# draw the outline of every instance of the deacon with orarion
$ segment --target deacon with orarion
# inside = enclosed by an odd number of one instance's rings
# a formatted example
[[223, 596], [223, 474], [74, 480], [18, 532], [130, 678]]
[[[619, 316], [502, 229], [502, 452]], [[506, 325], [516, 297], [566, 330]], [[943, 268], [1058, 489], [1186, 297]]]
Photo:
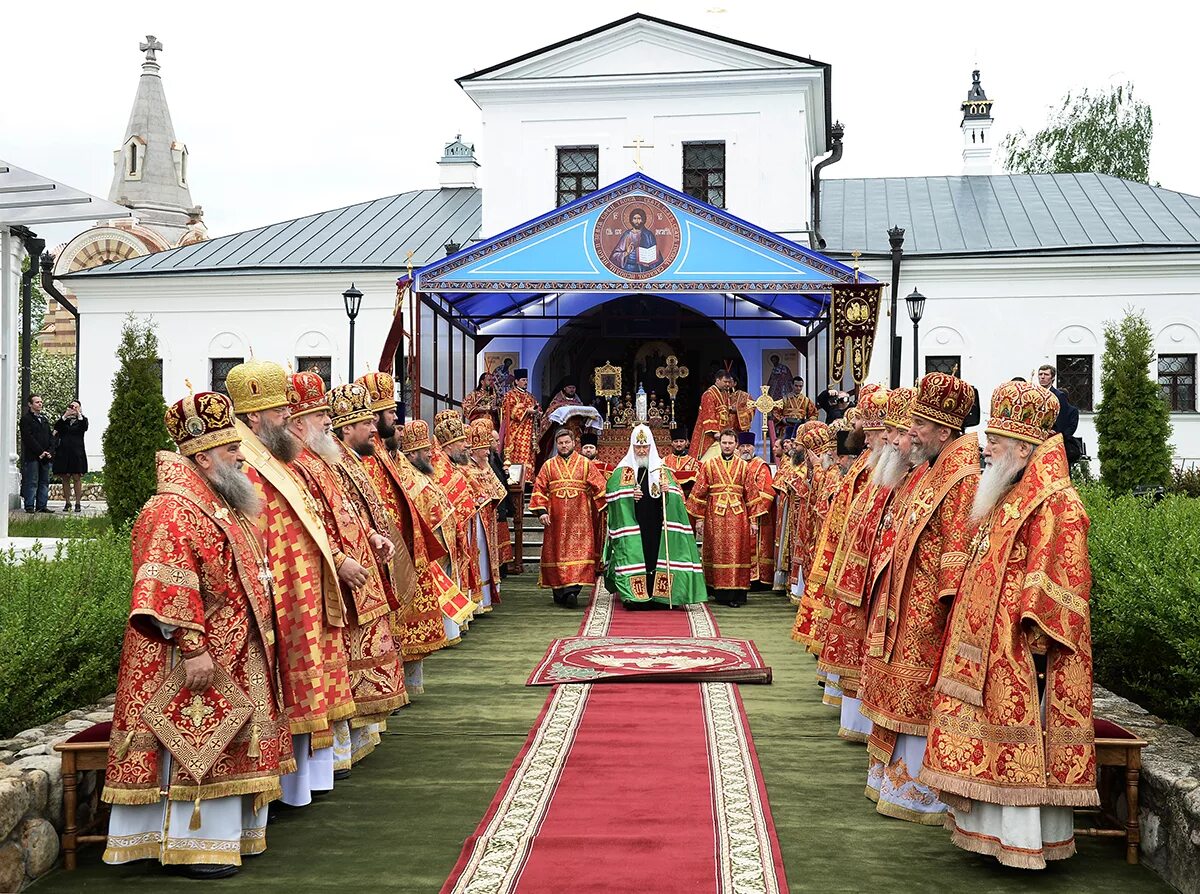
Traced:
[[719, 439], [722, 432], [727, 430], [734, 431], [735, 439], [738, 432], [749, 431], [755, 410], [746, 392], [737, 390], [735, 377], [728, 369], [720, 369], [714, 375], [714, 383], [701, 396], [697, 418], [693, 432], [690, 450], [691, 455], [699, 461], [720, 455]]
[[695, 520], [695, 534], [703, 540], [702, 558], [707, 586], [714, 591], [713, 599], [734, 608], [745, 604], [750, 583], [754, 539], [758, 532], [758, 519], [766, 511], [761, 502], [761, 493], [748, 464], [736, 454], [737, 433], [727, 428], [719, 437], [719, 455], [703, 461], [694, 486], [686, 504], [688, 512]]
[[506, 470], [517, 465], [524, 470], [519, 480], [526, 480], [532, 476], [537, 447], [537, 432], [540, 424], [541, 410], [539, 403], [528, 391], [528, 370], [524, 368], [514, 370], [515, 382], [505, 395], [501, 406], [500, 437], [503, 447], [503, 457]]
[[707, 601], [707, 594], [700, 556], [685, 506], [683, 492], [672, 471], [660, 458], [650, 428], [639, 424], [632, 430], [629, 451], [607, 480], [605, 498], [607, 505], [607, 533], [603, 555], [606, 587], [627, 607], [650, 604], [681, 605]]
[[272, 575], [266, 549], [252, 520], [261, 510], [261, 501], [242, 469], [243, 458], [230, 401], [219, 393], [203, 392], [175, 402], [166, 413], [166, 426], [180, 453], [156, 454], [157, 490], [139, 514], [132, 531], [133, 584], [129, 620], [121, 651], [114, 716], [102, 800], [113, 805], [103, 861], [116, 864], [148, 859], [180, 867], [193, 878], [219, 878], [235, 874], [243, 856], [264, 852], [268, 803], [280, 795], [279, 775], [295, 769], [287, 720], [280, 709], [272, 620]]
[[535, 479], [529, 509], [544, 527], [538, 586], [551, 589], [554, 603], [576, 608], [581, 587], [595, 585], [597, 561], [594, 511], [604, 507], [605, 481], [591, 462], [575, 452], [574, 435], [564, 428], [557, 431], [554, 439], [556, 455], [543, 464]]
[[974, 405], [974, 389], [966, 382], [940, 372], [923, 377], [911, 412], [913, 424], [896, 438], [911, 441], [901, 446], [901, 454], [910, 454], [914, 469], [908, 481], [916, 487], [896, 500], [904, 505], [894, 513], [894, 536], [889, 564], [881, 578], [868, 623], [867, 646], [859, 692], [862, 714], [874, 724], [868, 744], [871, 757], [868, 785], [875, 791], [879, 813], [922, 824], [941, 824], [945, 807], [917, 778], [924, 753], [933, 694], [930, 679], [939, 658], [950, 598], [958, 590], [967, 561], [966, 549], [974, 528], [969, 516], [979, 477], [978, 437], [962, 434], [963, 421]]
[[986, 464], [970, 513], [979, 526], [967, 547], [968, 561], [952, 605], [931, 714], [921, 781], [937, 791], [949, 808], [947, 824], [956, 845], [1019, 868], [1042, 869], [1048, 860], [1064, 859], [1075, 853], [1073, 808], [1098, 806], [1092, 706], [1093, 685], [1089, 598], [1092, 580], [1087, 546], [1088, 516], [1070, 478], [1062, 436], [1051, 432], [1059, 410], [1058, 400], [1044, 387], [1016, 381], [1003, 384], [993, 393], [984, 453]]
[[353, 716], [355, 708], [343, 654], [332, 652], [333, 668], [325, 669], [325, 644], [340, 641], [345, 621], [335, 562], [320, 510], [292, 465], [304, 445], [288, 430], [290, 378], [279, 364], [252, 359], [230, 369], [225, 384], [233, 405], [249, 476], [263, 502], [264, 512], [256, 519], [272, 565], [277, 658], [283, 694], [283, 708], [291, 727], [297, 771], [282, 778], [282, 803], [295, 807], [311, 804], [312, 792], [332, 790], [334, 778], [333, 723]]

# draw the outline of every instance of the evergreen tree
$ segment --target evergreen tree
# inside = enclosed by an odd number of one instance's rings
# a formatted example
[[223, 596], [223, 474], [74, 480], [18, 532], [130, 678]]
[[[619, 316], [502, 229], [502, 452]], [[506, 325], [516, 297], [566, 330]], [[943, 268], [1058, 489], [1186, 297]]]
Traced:
[[1029, 137], [1023, 129], [1004, 137], [1005, 169], [1013, 173], [1100, 173], [1143, 183], [1149, 183], [1149, 160], [1153, 129], [1152, 113], [1149, 105], [1134, 98], [1133, 84], [1124, 84], [1092, 95], [1085, 89], [1073, 96], [1069, 93], [1058, 108], [1053, 111], [1046, 127]]
[[173, 445], [163, 420], [166, 412], [158, 366], [158, 345], [152, 321], [138, 319], [131, 313], [126, 318], [117, 355], [120, 364], [112, 383], [113, 400], [103, 441], [105, 493], [113, 526], [119, 527], [134, 519], [146, 501], [156, 490], [155, 453], [160, 450], [173, 450]]
[[1152, 333], [1144, 315], [1129, 310], [1119, 323], [1110, 321], [1105, 325], [1105, 351], [1102, 361], [1102, 401], [1096, 416], [1102, 482], [1116, 493], [1127, 493], [1140, 485], [1170, 485], [1172, 476], [1171, 426], [1168, 407], [1162, 396], [1160, 386], [1150, 377], [1149, 370], [1154, 357]]

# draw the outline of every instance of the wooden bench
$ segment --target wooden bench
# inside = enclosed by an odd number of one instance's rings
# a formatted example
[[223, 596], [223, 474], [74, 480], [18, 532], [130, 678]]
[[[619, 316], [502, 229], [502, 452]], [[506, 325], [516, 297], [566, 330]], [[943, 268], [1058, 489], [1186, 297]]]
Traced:
[[[63, 829], [61, 841], [65, 870], [75, 870], [77, 865], [77, 849], [80, 844], [107, 842], [107, 834], [95, 834], [94, 829], [101, 826], [100, 807], [100, 793], [103, 785], [112, 722], [104, 722], [81, 731], [69, 739], [54, 746], [55, 750], [61, 753], [63, 789]], [[93, 806], [92, 817], [86, 828], [81, 830], [77, 827], [78, 797], [77, 772], [96, 769], [100, 775], [91, 798]]]
[[[1090, 812], [1096, 815], [1097, 826], [1076, 829], [1077, 834], [1096, 837], [1124, 837], [1126, 844], [1126, 859], [1129, 864], [1138, 864], [1140, 837], [1138, 795], [1139, 775], [1141, 767], [1141, 751], [1148, 743], [1117, 723], [1102, 719], [1094, 719], [1094, 726], [1098, 777], [1097, 784], [1101, 799], [1100, 809]], [[1123, 824], [1117, 814], [1115, 792], [1119, 792], [1123, 780], [1127, 806], [1126, 820]], [[1111, 778], [1120, 768], [1124, 771], [1122, 776]], [[1100, 826], [1099, 821], [1107, 822], [1107, 826]]]

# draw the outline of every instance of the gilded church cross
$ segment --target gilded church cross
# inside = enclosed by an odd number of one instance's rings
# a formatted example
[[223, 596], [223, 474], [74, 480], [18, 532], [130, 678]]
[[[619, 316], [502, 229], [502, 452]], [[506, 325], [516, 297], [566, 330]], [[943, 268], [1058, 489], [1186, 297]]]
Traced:
[[641, 158], [641, 152], [642, 148], [649, 149], [655, 148], [652, 144], [648, 144], [639, 136], [632, 140], [631, 144], [627, 144], [623, 148], [634, 150], [634, 163], [638, 171], [644, 171]]
[[162, 51], [163, 47], [162, 43], [153, 35], [146, 35], [146, 41], [139, 44], [139, 49], [146, 54], [146, 60], [151, 62], [156, 61], [156, 51]]
[[676, 355], [669, 355], [666, 360], [665, 365], [657, 368], [656, 373], [657, 377], [668, 381], [667, 390], [671, 403], [670, 428], [676, 427], [675, 412], [675, 401], [678, 391], [678, 379], [685, 378], [690, 374], [688, 368], [679, 364]]
[[762, 448], [764, 460], [769, 461], [769, 455], [767, 451], [768, 421], [769, 414], [775, 409], [783, 406], [783, 401], [777, 400], [770, 396], [770, 385], [762, 385], [762, 394], [750, 404], [761, 414], [762, 422]]

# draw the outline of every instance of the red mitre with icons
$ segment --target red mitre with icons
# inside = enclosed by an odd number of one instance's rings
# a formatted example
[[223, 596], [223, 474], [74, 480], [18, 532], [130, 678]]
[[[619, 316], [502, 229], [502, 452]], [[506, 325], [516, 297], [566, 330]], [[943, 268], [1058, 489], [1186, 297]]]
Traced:
[[885, 415], [883, 420], [884, 424], [895, 428], [907, 430], [913, 423], [912, 409], [917, 396], [916, 388], [900, 387], [890, 390], [887, 394]]
[[974, 407], [975, 399], [974, 390], [970, 384], [952, 375], [935, 371], [923, 377], [919, 384], [917, 398], [912, 410], [913, 416], [946, 426], [958, 431], [963, 429], [964, 421]]
[[858, 403], [864, 430], [877, 431], [884, 429], [884, 419], [886, 414], [888, 391], [881, 386], [872, 386], [868, 385], [861, 389]]
[[438, 412], [435, 416], [434, 434], [438, 442], [443, 448], [467, 439], [467, 433], [461, 416], [457, 410], [449, 409]]
[[323, 380], [318, 373], [308, 371], [291, 374], [288, 395], [291, 416], [294, 418], [322, 410], [330, 410]]
[[370, 372], [356, 379], [356, 383], [365, 387], [370, 397], [371, 409], [376, 412], [396, 409], [395, 388], [394, 378], [389, 374], [382, 372]]
[[203, 451], [241, 441], [241, 437], [236, 430], [232, 402], [225, 395], [215, 392], [200, 392], [177, 401], [168, 408], [164, 420], [170, 436], [177, 446], [181, 455], [189, 457]]
[[399, 447], [401, 452], [408, 453], [432, 447], [428, 423], [420, 419], [406, 423], [399, 432]]
[[1040, 444], [1051, 436], [1051, 431], [1060, 409], [1059, 401], [1051, 391], [1038, 385], [1026, 382], [1011, 381], [1002, 384], [993, 391], [990, 417], [986, 427], [986, 433], [1008, 437], [1034, 444]]
[[468, 448], [473, 450], [492, 447], [492, 434], [493, 428], [490, 419], [478, 419], [471, 423], [468, 430]]

